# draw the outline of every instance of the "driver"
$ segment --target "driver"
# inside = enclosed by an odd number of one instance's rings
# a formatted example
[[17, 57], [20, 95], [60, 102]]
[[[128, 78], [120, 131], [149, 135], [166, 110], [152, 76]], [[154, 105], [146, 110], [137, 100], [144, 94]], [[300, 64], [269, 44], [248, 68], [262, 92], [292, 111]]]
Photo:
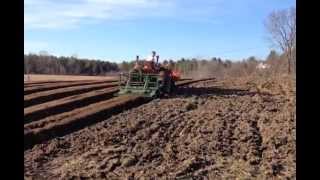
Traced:
[[152, 56], [147, 57], [146, 60], [145, 64], [144, 65], [143, 70], [146, 72], [153, 72], [155, 69], [155, 60], [156, 52], [154, 51], [152, 51]]

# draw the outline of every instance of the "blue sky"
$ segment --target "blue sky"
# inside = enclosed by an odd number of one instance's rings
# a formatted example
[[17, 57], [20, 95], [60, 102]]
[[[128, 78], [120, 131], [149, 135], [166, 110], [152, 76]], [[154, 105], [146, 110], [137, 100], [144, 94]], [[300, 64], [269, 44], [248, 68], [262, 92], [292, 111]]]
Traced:
[[160, 59], [177, 59], [183, 57], [189, 58], [194, 57], [218, 57], [239, 60], [251, 56], [255, 56], [259, 58], [265, 58], [269, 52], [271, 47], [266, 37], [267, 33], [264, 27], [264, 21], [271, 11], [295, 6], [295, 0], [25, 0], [24, 6], [25, 14], [25, 53], [31, 52], [35, 53], [44, 50], [54, 55], [63, 56], [76, 55], [80, 58], [91, 58], [119, 62], [123, 60], [133, 60], [137, 54], [145, 58], [152, 50], [156, 50], [160, 55]]

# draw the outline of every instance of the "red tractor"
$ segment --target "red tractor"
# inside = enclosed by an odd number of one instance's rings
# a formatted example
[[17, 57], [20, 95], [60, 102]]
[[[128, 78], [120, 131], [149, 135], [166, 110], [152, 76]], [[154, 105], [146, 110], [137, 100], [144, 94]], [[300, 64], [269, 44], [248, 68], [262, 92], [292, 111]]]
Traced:
[[[173, 92], [175, 88], [175, 81], [180, 80], [180, 74], [176, 71], [172, 71], [172, 63], [165, 62], [162, 64], [159, 63], [159, 56], [157, 56], [154, 50], [152, 56], [144, 60], [140, 60], [138, 55], [136, 61], [134, 68], [129, 73], [124, 83], [121, 83], [120, 90], [119, 94], [137, 94], [142, 95], [148, 97], [161, 96], [165, 94], [169, 94]], [[120, 75], [120, 82], [122, 82], [122, 75]]]

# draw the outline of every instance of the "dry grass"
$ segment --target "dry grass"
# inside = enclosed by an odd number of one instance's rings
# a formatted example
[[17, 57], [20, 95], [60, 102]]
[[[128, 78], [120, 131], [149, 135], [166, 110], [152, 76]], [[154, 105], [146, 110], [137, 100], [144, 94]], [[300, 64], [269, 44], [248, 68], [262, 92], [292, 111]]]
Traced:
[[34, 74], [30, 74], [28, 75], [24, 75], [24, 81], [27, 82], [45, 81], [75, 81], [92, 80], [110, 80], [115, 79], [118, 77], [116, 76], [87, 76], [69, 75], [46, 75]]

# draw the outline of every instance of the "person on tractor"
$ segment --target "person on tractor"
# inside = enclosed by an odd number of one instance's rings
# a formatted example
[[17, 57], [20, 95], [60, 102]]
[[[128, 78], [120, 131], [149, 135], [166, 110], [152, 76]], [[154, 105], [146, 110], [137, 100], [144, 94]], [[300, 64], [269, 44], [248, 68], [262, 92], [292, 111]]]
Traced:
[[139, 61], [139, 55], [138, 57], [137, 55], [136, 60], [133, 70], [134, 70], [138, 71], [142, 69], [141, 63]]
[[154, 51], [152, 51], [152, 56], [147, 57], [145, 63], [144, 61], [143, 71], [146, 73], [155, 73], [155, 60], [156, 52]]
[[139, 76], [139, 81], [142, 81], [142, 72], [143, 68], [142, 70], [142, 65], [140, 61], [139, 60], [139, 56], [136, 56], [136, 61], [132, 70], [129, 71], [129, 79], [130, 79], [134, 78], [132, 76], [132, 74], [137, 74], [138, 72]]
[[139, 56], [136, 56], [136, 61], [133, 68], [129, 73], [142, 73], [142, 66], [140, 61], [139, 60]]

